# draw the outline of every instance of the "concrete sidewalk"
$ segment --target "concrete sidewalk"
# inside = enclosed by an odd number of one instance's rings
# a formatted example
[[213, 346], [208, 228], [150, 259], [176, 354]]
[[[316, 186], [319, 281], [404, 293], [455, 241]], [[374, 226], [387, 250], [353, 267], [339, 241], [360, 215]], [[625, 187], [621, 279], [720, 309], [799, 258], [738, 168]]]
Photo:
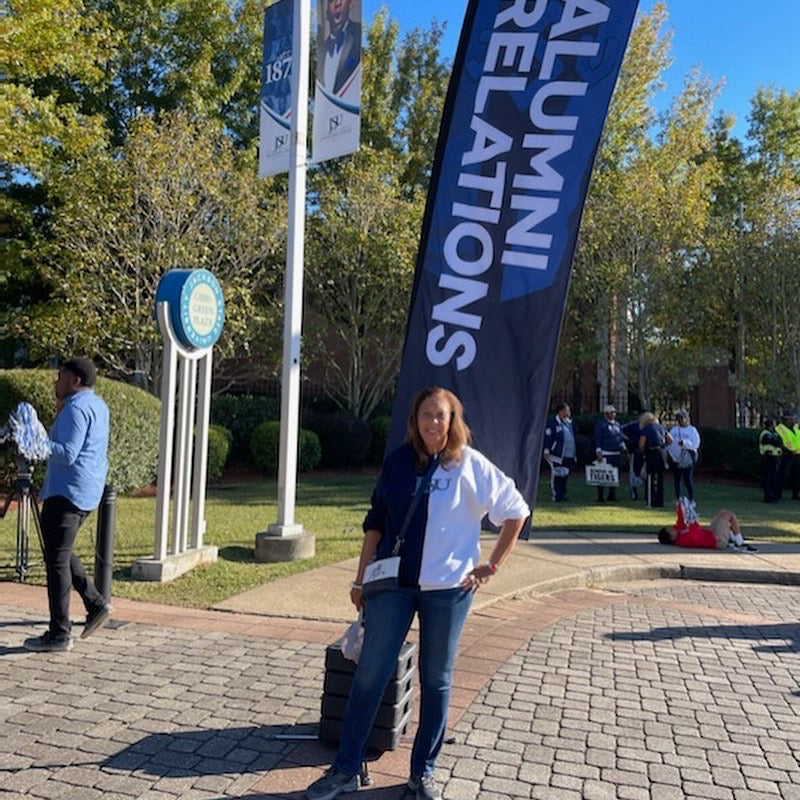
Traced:
[[[641, 579], [678, 578], [800, 585], [800, 545], [758, 541], [758, 553], [685, 549], [660, 545], [653, 536], [589, 532], [537, 532], [530, 541], [519, 541], [507, 564], [476, 594], [473, 609], [481, 609], [504, 599], [522, 598], [571, 588], [601, 586], [608, 583]], [[250, 590], [215, 605], [215, 610], [264, 615], [293, 619], [347, 621], [353, 618], [353, 607], [349, 599], [349, 586], [355, 575], [357, 558], [288, 577]], [[482, 540], [482, 559], [488, 560], [495, 538], [487, 534]]]

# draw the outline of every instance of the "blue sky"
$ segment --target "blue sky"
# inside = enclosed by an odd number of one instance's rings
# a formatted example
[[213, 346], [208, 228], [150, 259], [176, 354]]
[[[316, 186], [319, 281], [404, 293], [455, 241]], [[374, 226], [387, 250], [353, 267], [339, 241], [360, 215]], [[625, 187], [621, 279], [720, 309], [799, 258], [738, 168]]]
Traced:
[[[672, 49], [674, 65], [663, 75], [668, 87], [655, 100], [658, 109], [667, 108], [673, 94], [680, 92], [685, 77], [696, 64], [716, 82], [725, 79], [725, 85], [714, 109], [736, 115], [735, 136], [745, 138], [750, 99], [759, 85], [773, 85], [795, 92], [800, 86], [800, 52], [796, 42], [800, 25], [800, 0], [762, 0], [761, 4], [747, 0], [667, 0], [668, 19], [666, 27], [674, 30]], [[462, 0], [363, 0], [363, 17], [369, 22], [380, 7], [386, 5], [392, 18], [397, 20], [403, 30], [429, 26], [432, 20], [448, 23], [443, 46], [444, 54], [454, 56], [467, 2]], [[639, 11], [649, 11], [655, 4], [655, 0], [640, 0]]]

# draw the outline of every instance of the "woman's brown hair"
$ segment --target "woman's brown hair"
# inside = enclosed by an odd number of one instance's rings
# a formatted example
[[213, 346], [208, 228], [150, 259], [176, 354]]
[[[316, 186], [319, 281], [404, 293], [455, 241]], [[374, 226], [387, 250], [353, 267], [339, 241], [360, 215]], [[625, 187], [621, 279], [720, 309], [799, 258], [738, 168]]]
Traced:
[[464, 418], [464, 412], [462, 403], [456, 395], [450, 391], [441, 387], [433, 386], [421, 390], [413, 399], [407, 422], [406, 440], [412, 445], [417, 455], [418, 465], [423, 466], [429, 462], [429, 455], [420, 436], [418, 428], [418, 415], [420, 406], [430, 397], [436, 396], [445, 400], [450, 405], [450, 417], [447, 442], [441, 456], [441, 462], [444, 466], [460, 460], [462, 448], [471, 442], [471, 432]]

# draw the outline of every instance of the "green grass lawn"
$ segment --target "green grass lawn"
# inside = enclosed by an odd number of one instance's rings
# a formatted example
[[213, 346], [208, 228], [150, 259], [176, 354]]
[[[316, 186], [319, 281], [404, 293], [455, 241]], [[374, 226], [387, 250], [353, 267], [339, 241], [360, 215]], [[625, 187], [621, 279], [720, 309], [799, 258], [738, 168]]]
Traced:
[[[316, 554], [313, 559], [281, 564], [257, 564], [253, 559], [255, 534], [277, 520], [276, 482], [225, 483], [208, 491], [206, 543], [219, 546], [219, 562], [194, 570], [168, 584], [132, 582], [129, 569], [136, 558], [153, 555], [155, 498], [122, 498], [118, 499], [113, 595], [139, 600], [202, 608], [271, 580], [356, 556], [361, 543], [361, 525], [374, 481], [374, 475], [325, 475], [303, 476], [298, 484], [296, 521], [316, 534]], [[620, 488], [621, 503], [599, 505], [594, 502], [596, 491], [574, 476], [569, 482], [568, 502], [557, 505], [551, 502], [548, 484], [541, 482], [533, 530], [557, 530], [606, 531], [655, 534], [657, 528], [674, 520], [671, 477], [667, 475], [666, 494], [668, 508], [648, 511], [642, 502], [629, 501], [627, 487]], [[780, 504], [764, 505], [759, 487], [710, 482], [700, 476], [696, 489], [701, 521], [706, 521], [719, 508], [731, 508], [738, 514], [747, 537], [800, 543], [800, 502], [787, 500]], [[11, 511], [0, 523], [0, 577], [12, 580], [17, 512]], [[90, 516], [79, 535], [77, 551], [91, 574], [93, 567], [95, 516]], [[45, 583], [41, 563], [35, 564], [27, 580], [32, 583]], [[41, 561], [36, 540], [31, 542], [32, 560]]]

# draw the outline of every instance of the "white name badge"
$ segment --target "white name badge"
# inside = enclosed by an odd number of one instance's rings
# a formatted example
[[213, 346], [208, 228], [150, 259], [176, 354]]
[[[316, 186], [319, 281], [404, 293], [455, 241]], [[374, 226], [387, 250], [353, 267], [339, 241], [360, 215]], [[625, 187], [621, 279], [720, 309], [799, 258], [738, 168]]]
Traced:
[[399, 555], [387, 558], [380, 559], [373, 562], [366, 567], [364, 574], [363, 583], [370, 583], [387, 579], [396, 578], [399, 573], [400, 559]]
[[372, 594], [379, 591], [396, 588], [398, 585], [398, 578], [400, 562], [400, 556], [394, 556], [388, 558], [376, 560], [366, 567], [362, 583], [362, 591], [365, 596]]

